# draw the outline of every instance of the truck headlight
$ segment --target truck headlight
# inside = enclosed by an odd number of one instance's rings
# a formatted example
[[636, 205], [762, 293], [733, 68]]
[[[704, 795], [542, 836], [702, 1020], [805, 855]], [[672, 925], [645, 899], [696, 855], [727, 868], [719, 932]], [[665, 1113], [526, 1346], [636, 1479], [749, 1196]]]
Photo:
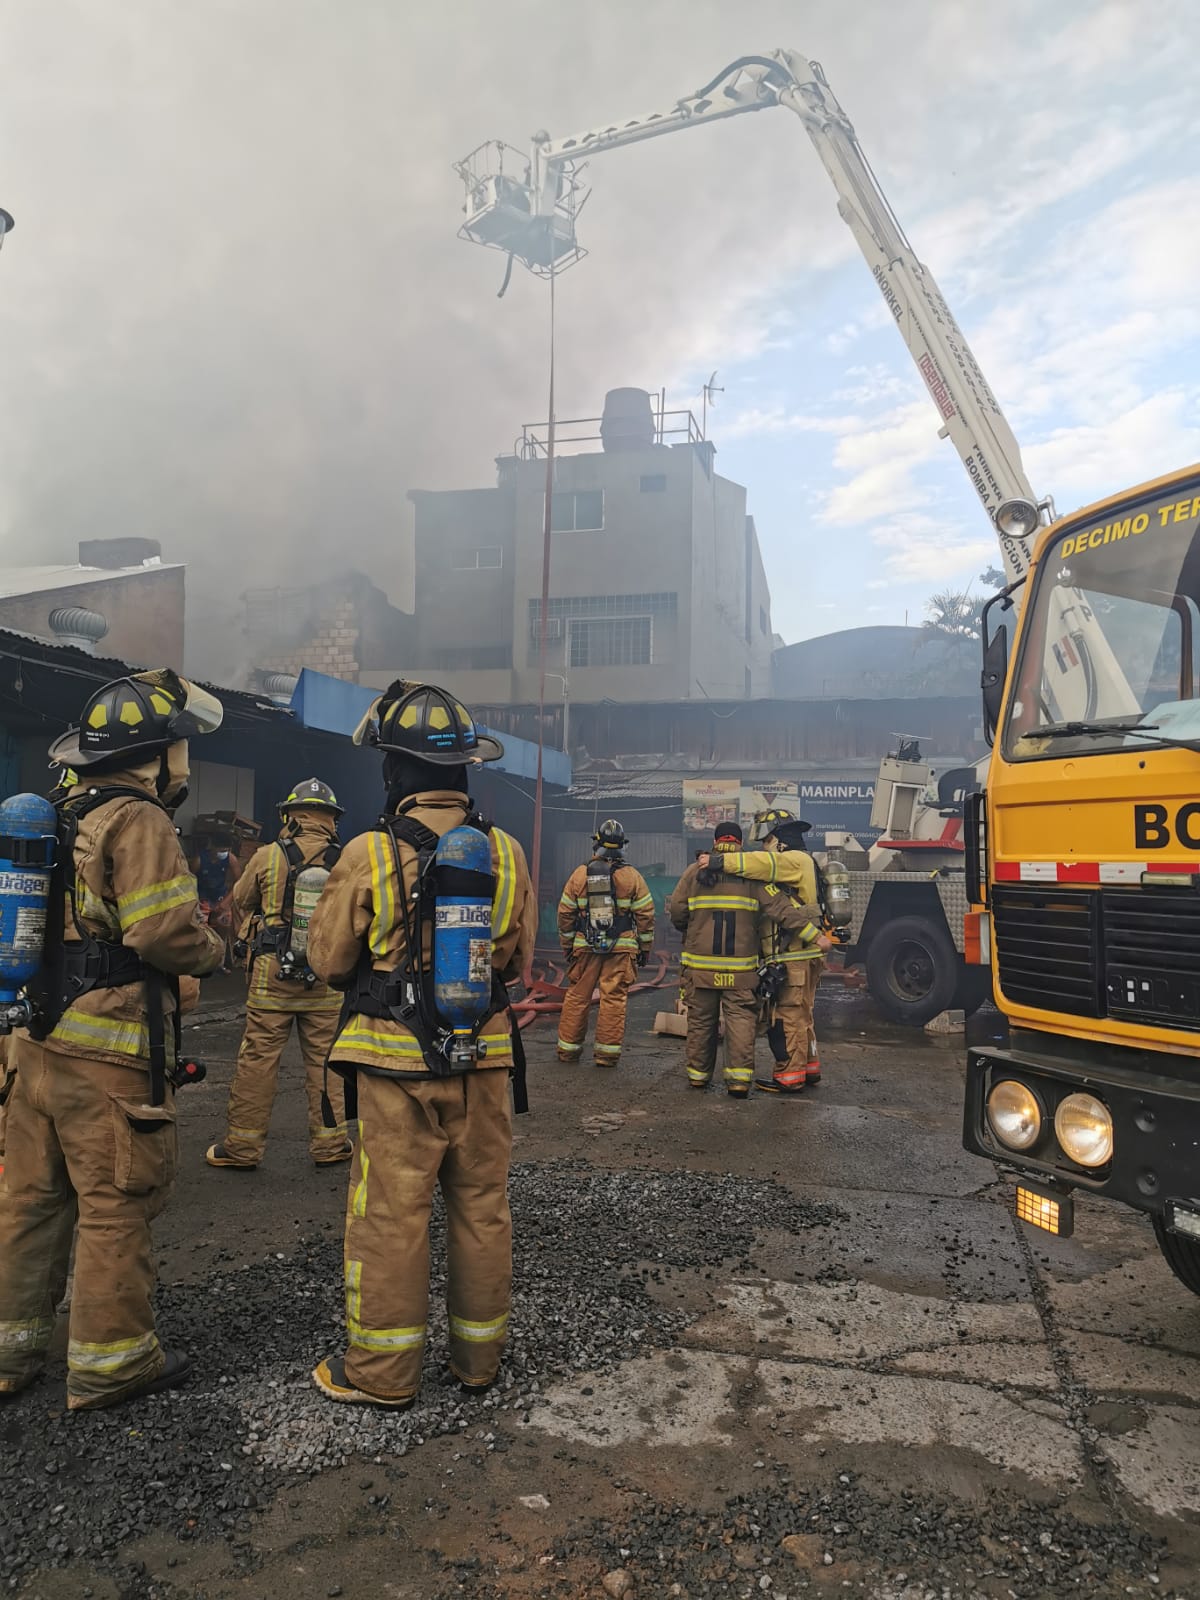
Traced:
[[1035, 1094], [1023, 1084], [1014, 1080], [1002, 1080], [994, 1085], [987, 1097], [986, 1114], [989, 1125], [996, 1138], [1010, 1150], [1027, 1150], [1037, 1142], [1042, 1128], [1042, 1108]]
[[1014, 538], [1030, 538], [1038, 530], [1040, 519], [1038, 506], [1021, 497], [1013, 497], [1000, 504], [995, 513], [995, 523], [1001, 533]]
[[1089, 1094], [1075, 1093], [1064, 1098], [1056, 1109], [1054, 1122], [1056, 1137], [1065, 1154], [1078, 1165], [1090, 1168], [1102, 1167], [1111, 1159], [1113, 1148], [1113, 1126], [1111, 1114], [1099, 1099]]

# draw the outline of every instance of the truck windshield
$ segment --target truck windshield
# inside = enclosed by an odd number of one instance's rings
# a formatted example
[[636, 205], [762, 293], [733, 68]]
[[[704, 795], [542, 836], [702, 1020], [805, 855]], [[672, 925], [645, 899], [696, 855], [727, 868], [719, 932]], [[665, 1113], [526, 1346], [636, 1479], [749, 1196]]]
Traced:
[[1042, 557], [1028, 604], [1030, 608], [1010, 689], [1003, 749], [1008, 760], [1089, 755], [1161, 744], [1200, 742], [1196, 647], [1200, 603], [1200, 474], [1165, 491], [1140, 496], [1107, 512], [1102, 523], [1067, 524]]

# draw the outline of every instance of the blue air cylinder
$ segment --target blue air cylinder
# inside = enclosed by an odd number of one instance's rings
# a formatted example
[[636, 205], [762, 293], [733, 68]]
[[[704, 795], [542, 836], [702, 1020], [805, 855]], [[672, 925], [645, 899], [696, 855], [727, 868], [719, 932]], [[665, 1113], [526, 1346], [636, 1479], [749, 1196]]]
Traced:
[[472, 1056], [470, 1036], [492, 1009], [492, 929], [491, 918], [494, 883], [489, 840], [485, 834], [471, 826], [458, 826], [441, 837], [433, 862], [435, 893], [433, 948], [434, 999], [438, 1015], [454, 1037], [450, 1055], [462, 1064]]
[[52, 803], [35, 794], [18, 794], [0, 803], [0, 1004], [11, 1005], [42, 963], [51, 875], [57, 850], [57, 815]]

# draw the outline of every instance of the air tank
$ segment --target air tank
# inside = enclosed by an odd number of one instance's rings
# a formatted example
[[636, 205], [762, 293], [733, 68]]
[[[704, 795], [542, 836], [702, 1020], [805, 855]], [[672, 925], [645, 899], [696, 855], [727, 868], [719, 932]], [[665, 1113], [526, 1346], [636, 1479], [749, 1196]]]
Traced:
[[603, 451], [610, 452], [644, 450], [652, 448], [657, 441], [651, 397], [647, 391], [639, 388], [626, 387], [609, 390], [606, 395], [600, 429]]
[[317, 865], [311, 865], [298, 872], [294, 885], [289, 949], [296, 962], [302, 962], [306, 957], [309, 929], [311, 919], [330, 874], [327, 868]]
[[57, 814], [50, 802], [35, 794], [18, 794], [0, 803], [0, 1005], [11, 1005], [41, 965], [45, 936], [47, 907], [57, 844]]
[[439, 841], [433, 864], [435, 895], [433, 950], [434, 1001], [439, 1016], [455, 1037], [449, 1055], [452, 1065], [468, 1066], [473, 1056], [472, 1034], [491, 1011], [493, 987], [491, 910], [494, 884], [489, 837], [476, 828], [461, 826], [448, 831]]

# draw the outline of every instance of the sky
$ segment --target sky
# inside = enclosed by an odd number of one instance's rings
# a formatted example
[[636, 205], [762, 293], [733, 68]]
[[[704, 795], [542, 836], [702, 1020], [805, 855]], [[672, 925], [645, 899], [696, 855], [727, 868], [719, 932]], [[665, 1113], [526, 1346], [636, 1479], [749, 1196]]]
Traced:
[[[736, 56], [786, 45], [821, 62], [920, 258], [932, 269], [1021, 442], [1029, 478], [1063, 510], [1198, 458], [1200, 105], [1193, 83], [1200, 15], [1192, 0], [1001, 0], [987, 8], [959, 1], [629, 0], [553, 9], [529, 0], [457, 0], [453, 6], [400, 6], [394, 0], [8, 1], [1, 7], [0, 200], [18, 219], [0, 260], [0, 563], [72, 559], [77, 539], [129, 532], [161, 539], [164, 559], [188, 561], [190, 667], [230, 682], [242, 668], [238, 596], [249, 585], [305, 586], [353, 565], [404, 604], [409, 592], [410, 490], [486, 485], [523, 422], [545, 417], [548, 344], [546, 285], [521, 272], [497, 300], [504, 259], [456, 239], [462, 195], [451, 164], [487, 138], [525, 144], [535, 127], [560, 135], [674, 103]], [[694, 405], [711, 370], [724, 389], [709, 420], [721, 471], [747, 485], [772, 585], [775, 629], [789, 641], [867, 622], [918, 622], [932, 590], [968, 585], [997, 554], [987, 521], [836, 205], [831, 185], [797, 120], [778, 109], [596, 157], [580, 235], [590, 254], [558, 282], [557, 358], [560, 413], [596, 414], [610, 386], [667, 387], [669, 405]]]

